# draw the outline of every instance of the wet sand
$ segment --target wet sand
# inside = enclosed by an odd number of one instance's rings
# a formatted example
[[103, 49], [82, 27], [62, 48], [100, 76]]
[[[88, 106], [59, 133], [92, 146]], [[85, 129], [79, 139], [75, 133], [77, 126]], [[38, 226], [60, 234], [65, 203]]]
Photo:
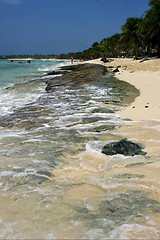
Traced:
[[[159, 94], [160, 86], [160, 59], [151, 60], [140, 63], [131, 59], [113, 59], [113, 61], [105, 64], [98, 60], [93, 60], [88, 62], [101, 64], [105, 66], [111, 66], [116, 67], [120, 65], [119, 72], [115, 73], [116, 77], [133, 85], [140, 91], [140, 95], [136, 98], [134, 102], [117, 112], [116, 113], [122, 120], [120, 128], [113, 131], [114, 135], [119, 135], [132, 141], [142, 143], [145, 147], [144, 151], [148, 153], [146, 157], [137, 156], [130, 158], [126, 158], [119, 155], [111, 157], [95, 152], [85, 152], [80, 154], [80, 155], [66, 160], [69, 164], [66, 169], [58, 169], [54, 171], [56, 182], [61, 182], [65, 184], [72, 183], [82, 183], [84, 184], [72, 188], [71, 190], [67, 192], [67, 198], [75, 203], [81, 203], [85, 200], [88, 204], [92, 206], [91, 212], [96, 214], [100, 201], [106, 197], [104, 196], [112, 197], [119, 192], [136, 190], [147, 194], [150, 199], [160, 202], [160, 178], [159, 173], [160, 169], [160, 165], [159, 161], [160, 157], [160, 100]], [[148, 239], [160, 237], [160, 213], [158, 212], [143, 218], [130, 229], [128, 224], [127, 230], [119, 229], [119, 232], [126, 233], [127, 238], [132, 239], [144, 238]], [[105, 185], [105, 179], [114, 179], [117, 175], [117, 179], [114, 184], [109, 181]], [[137, 229], [137, 233], [135, 233], [135, 228]], [[94, 181], [99, 178], [98, 182]]]

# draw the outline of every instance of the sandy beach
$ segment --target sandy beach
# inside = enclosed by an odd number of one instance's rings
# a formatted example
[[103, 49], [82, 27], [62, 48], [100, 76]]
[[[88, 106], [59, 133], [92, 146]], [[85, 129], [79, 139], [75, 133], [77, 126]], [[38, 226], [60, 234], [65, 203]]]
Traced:
[[105, 66], [112, 66], [116, 68], [118, 66], [122, 66], [119, 68], [119, 72], [115, 73], [116, 77], [121, 80], [125, 81], [135, 86], [140, 92], [140, 96], [138, 96], [132, 104], [124, 109], [116, 113], [123, 118], [129, 118], [133, 120], [137, 120], [160, 119], [160, 98], [159, 94], [160, 86], [160, 59], [149, 60], [142, 62], [139, 60], [114, 58], [111, 62], [103, 63], [100, 59], [89, 61], [101, 64]]
[[[142, 142], [145, 146], [145, 150], [150, 154], [155, 154], [159, 156], [160, 152], [160, 97], [159, 93], [160, 89], [160, 59], [152, 59], [141, 62], [139, 60], [135, 60], [127, 58], [115, 58], [110, 61], [111, 62], [103, 63], [100, 59], [89, 61], [101, 64], [108, 67], [113, 66], [113, 69], [120, 65], [119, 72], [115, 73], [115, 76], [120, 80], [126, 81], [134, 86], [138, 89], [140, 93], [138, 97], [134, 101], [134, 102], [118, 111], [116, 113], [120, 118], [124, 119], [121, 128], [115, 132], [125, 137], [131, 139], [136, 139], [136, 141]], [[131, 122], [125, 121], [125, 119], [131, 119]]]

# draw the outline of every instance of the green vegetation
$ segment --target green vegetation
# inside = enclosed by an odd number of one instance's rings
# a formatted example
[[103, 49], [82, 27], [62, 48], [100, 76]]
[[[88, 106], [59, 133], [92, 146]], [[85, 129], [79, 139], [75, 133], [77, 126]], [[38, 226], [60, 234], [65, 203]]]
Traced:
[[33, 59], [40, 59], [44, 58], [48, 59], [52, 58], [63, 59], [67, 59], [72, 57], [76, 59], [90, 59], [91, 57], [96, 58], [103, 57], [134, 56], [138, 57], [139, 56], [155, 56], [160, 57], [160, 40], [159, 42], [160, 36], [160, 0], [150, 0], [149, 5], [150, 9], [146, 11], [142, 17], [140, 18], [131, 17], [127, 19], [125, 24], [121, 27], [122, 33], [120, 34], [117, 33], [110, 37], [103, 39], [100, 43], [94, 42], [90, 48], [81, 52], [72, 53], [56, 55], [52, 54], [53, 55], [32, 55], [34, 56], [26, 55], [22, 55], [0, 56], [1, 59], [8, 58], [26, 58], [30, 57]]
[[32, 55], [26, 54], [24, 55], [10, 55], [0, 56], [0, 59], [24, 59], [28, 58], [35, 59], [51, 59], [56, 57], [57, 56], [53, 54], [51, 55], [46, 55], [38, 54]]

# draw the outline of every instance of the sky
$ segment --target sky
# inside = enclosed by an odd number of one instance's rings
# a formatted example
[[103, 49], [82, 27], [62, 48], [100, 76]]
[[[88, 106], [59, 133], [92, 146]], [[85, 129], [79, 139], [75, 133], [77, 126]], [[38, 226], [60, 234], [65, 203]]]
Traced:
[[82, 51], [91, 47], [94, 42], [99, 42], [103, 39], [111, 36], [116, 33], [121, 33], [121, 26], [124, 25], [128, 17], [141, 17], [149, 7], [149, 0], [0, 0], [0, 55], [23, 54], [57, 54]]

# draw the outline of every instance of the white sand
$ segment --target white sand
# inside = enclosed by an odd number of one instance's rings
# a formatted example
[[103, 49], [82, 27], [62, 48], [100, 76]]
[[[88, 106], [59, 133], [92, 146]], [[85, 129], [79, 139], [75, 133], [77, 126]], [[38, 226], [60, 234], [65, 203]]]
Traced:
[[130, 118], [133, 120], [137, 120], [160, 119], [160, 59], [148, 60], [140, 63], [139, 60], [128, 59], [124, 59], [114, 58], [111, 62], [107, 63], [103, 63], [100, 59], [96, 60], [89, 61], [89, 62], [101, 64], [105, 66], [112, 66], [114, 67], [121, 66], [118, 73], [115, 73], [116, 77], [133, 85], [140, 91], [140, 94], [131, 105], [122, 110], [117, 112], [118, 115], [123, 118]]
[[160, 119], [160, 72], [156, 72], [146, 71], [130, 73], [127, 70], [115, 75], [121, 80], [123, 80], [135, 86], [140, 92], [140, 94], [131, 105], [121, 111], [117, 112], [120, 116], [121, 117], [126, 118], [130, 118], [133, 120], [139, 120], [156, 119]]

